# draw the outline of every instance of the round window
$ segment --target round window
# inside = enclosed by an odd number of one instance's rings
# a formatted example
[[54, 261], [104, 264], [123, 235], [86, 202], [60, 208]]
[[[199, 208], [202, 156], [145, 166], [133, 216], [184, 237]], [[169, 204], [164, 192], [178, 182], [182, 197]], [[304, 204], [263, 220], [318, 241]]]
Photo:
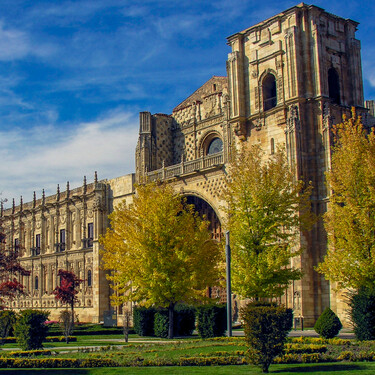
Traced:
[[209, 155], [221, 152], [223, 151], [223, 143], [221, 139], [219, 138], [214, 138], [210, 143], [207, 150], [207, 154]]

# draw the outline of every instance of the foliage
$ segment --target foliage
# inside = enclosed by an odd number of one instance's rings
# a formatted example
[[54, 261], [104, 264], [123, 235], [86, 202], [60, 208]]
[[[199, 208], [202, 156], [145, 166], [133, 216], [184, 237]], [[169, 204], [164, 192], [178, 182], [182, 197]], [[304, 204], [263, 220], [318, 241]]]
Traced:
[[12, 300], [18, 295], [25, 294], [24, 286], [17, 281], [16, 275], [26, 276], [31, 275], [29, 271], [22, 267], [19, 261], [19, 253], [18, 249], [6, 249], [6, 242], [5, 244], [6, 237], [3, 231], [1, 224], [2, 218], [0, 218], [0, 288], [0, 303], [3, 303], [6, 298]]
[[328, 250], [323, 262], [316, 269], [331, 281], [337, 282], [339, 288], [349, 287], [357, 289], [363, 286], [371, 287], [375, 285], [375, 160], [375, 135], [373, 131], [368, 134], [362, 125], [360, 117], [356, 118], [355, 110], [353, 108], [351, 119], [343, 118], [343, 123], [333, 126], [334, 140], [331, 168], [326, 174], [327, 180], [327, 186], [331, 192], [328, 210], [324, 218], [328, 239]]
[[248, 347], [249, 358], [250, 362], [261, 367], [264, 372], [268, 372], [269, 367], [274, 358], [282, 354], [288, 334], [292, 327], [293, 321], [293, 314], [291, 309], [286, 309], [285, 307], [268, 304], [254, 303], [250, 303], [241, 310], [241, 317], [244, 322], [244, 329], [246, 340]]
[[350, 297], [349, 305], [351, 309], [350, 310], [350, 315], [352, 323], [354, 328], [354, 332], [358, 340], [375, 340], [375, 289], [371, 288], [361, 287], [358, 291], [353, 293]]
[[73, 330], [72, 321], [74, 318], [72, 320], [72, 313], [67, 310], [64, 310], [60, 312], [59, 317], [60, 327], [63, 334], [65, 338], [66, 343], [69, 343], [69, 336], [72, 334]]
[[239, 151], [233, 150], [226, 188], [223, 196], [227, 203], [228, 228], [231, 234], [232, 262], [232, 279], [233, 291], [244, 297], [258, 299], [264, 297], [274, 297], [281, 296], [290, 282], [301, 278], [301, 271], [290, 266], [291, 259], [301, 253], [298, 242], [301, 228], [308, 229], [312, 223], [314, 218], [311, 213], [309, 196], [312, 188], [308, 187], [303, 191], [303, 182], [296, 181], [288, 165], [284, 149], [280, 149], [265, 161], [265, 155], [259, 144], [248, 147], [243, 145]]
[[31, 310], [30, 309], [21, 311], [15, 327], [14, 331], [17, 338], [17, 341], [23, 350], [29, 350], [38, 349], [43, 347], [43, 342], [47, 335], [48, 331], [48, 327], [44, 323], [48, 318], [49, 312], [45, 311]]
[[52, 293], [55, 295], [55, 299], [60, 301], [64, 304], [70, 305], [71, 310], [71, 325], [73, 330], [74, 324], [74, 306], [78, 299], [77, 295], [79, 291], [79, 287], [83, 280], [79, 279], [73, 272], [59, 269], [57, 276], [60, 277], [60, 286], [57, 286]]
[[205, 338], [223, 336], [227, 327], [226, 316], [226, 305], [218, 305], [211, 304], [207, 305], [197, 306], [197, 329], [200, 337]]
[[155, 313], [154, 320], [154, 332], [155, 336], [163, 338], [166, 338], [168, 335], [169, 319], [169, 315], [167, 310], [160, 310]]
[[340, 331], [342, 327], [341, 321], [333, 311], [328, 307], [327, 307], [320, 316], [316, 322], [314, 326], [314, 330], [321, 336], [327, 339], [333, 338], [333, 337], [337, 336]]
[[136, 306], [133, 310], [133, 323], [135, 332], [140, 336], [154, 336], [154, 318], [156, 311], [154, 308], [148, 308], [140, 306]]
[[14, 311], [10, 310], [2, 310], [4, 311], [0, 311], [0, 330], [1, 344], [3, 344], [5, 339], [7, 338], [16, 321], [16, 315]]
[[108, 277], [115, 291], [113, 299], [116, 304], [133, 301], [149, 306], [153, 305], [168, 308], [170, 316], [169, 337], [173, 337], [173, 318], [174, 306], [181, 301], [192, 302], [204, 299], [207, 286], [216, 285], [220, 275], [219, 268], [221, 264], [223, 254], [220, 250], [217, 242], [211, 239], [211, 234], [208, 229], [209, 222], [201, 218], [192, 205], [187, 205], [180, 195], [174, 192], [170, 185], [151, 183], [151, 184], [137, 186], [133, 204], [129, 205], [124, 202], [118, 206], [110, 216], [111, 226], [100, 240], [105, 249], [102, 253], [104, 269], [116, 270]]

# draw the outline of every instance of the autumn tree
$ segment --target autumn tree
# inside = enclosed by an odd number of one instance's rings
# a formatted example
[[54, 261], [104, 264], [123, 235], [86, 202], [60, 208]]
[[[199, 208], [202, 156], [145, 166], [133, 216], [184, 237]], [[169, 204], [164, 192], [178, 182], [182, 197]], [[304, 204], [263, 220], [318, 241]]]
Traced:
[[55, 299], [61, 301], [61, 303], [66, 304], [70, 307], [71, 313], [71, 327], [75, 326], [74, 325], [74, 305], [78, 300], [77, 295], [79, 292], [79, 286], [84, 281], [78, 278], [73, 272], [66, 270], [59, 269], [57, 276], [60, 277], [60, 285], [56, 287], [52, 293], [55, 295]]
[[284, 149], [278, 149], [273, 156], [267, 157], [258, 144], [250, 146], [242, 146], [239, 151], [233, 150], [224, 197], [227, 203], [228, 228], [231, 234], [232, 262], [232, 279], [233, 291], [244, 297], [256, 300], [263, 298], [277, 297], [282, 295], [292, 280], [298, 280], [301, 276], [301, 271], [291, 266], [291, 259], [301, 253], [299, 241], [301, 227], [308, 227], [313, 219], [310, 209], [310, 190], [309, 186], [303, 191], [303, 182], [295, 180], [292, 172], [287, 162]]
[[331, 162], [331, 168], [327, 173], [327, 185], [331, 192], [328, 209], [324, 217], [324, 223], [328, 238], [328, 250], [323, 262], [318, 266], [317, 270], [322, 273], [329, 280], [337, 283], [340, 288], [350, 287], [355, 289], [375, 287], [375, 136], [373, 131], [368, 133], [361, 123], [361, 117], [357, 118], [353, 108], [351, 119], [343, 118], [343, 123], [333, 126], [334, 143]]
[[209, 223], [200, 217], [192, 205], [187, 205], [180, 195], [174, 192], [171, 187], [164, 184], [151, 183], [137, 187], [133, 203], [128, 205], [124, 202], [118, 206], [110, 216], [111, 226], [100, 240], [104, 248], [102, 253], [104, 269], [112, 271], [109, 278], [115, 293], [113, 297], [114, 304], [118, 304], [130, 301], [137, 302], [146, 306], [155, 305], [169, 309], [169, 328], [168, 337], [173, 338], [173, 315], [175, 305], [180, 302], [192, 302], [204, 299], [207, 287], [216, 284], [219, 277], [219, 266], [222, 260], [222, 254], [217, 242], [211, 239], [211, 234], [208, 229]]
[[10, 300], [14, 299], [18, 295], [25, 294], [25, 288], [17, 279], [18, 276], [27, 276], [31, 273], [25, 269], [19, 262], [19, 248], [7, 248], [6, 241], [6, 236], [3, 231], [2, 224], [2, 219], [0, 216], [0, 308], [4, 308], [2, 305], [6, 299]]

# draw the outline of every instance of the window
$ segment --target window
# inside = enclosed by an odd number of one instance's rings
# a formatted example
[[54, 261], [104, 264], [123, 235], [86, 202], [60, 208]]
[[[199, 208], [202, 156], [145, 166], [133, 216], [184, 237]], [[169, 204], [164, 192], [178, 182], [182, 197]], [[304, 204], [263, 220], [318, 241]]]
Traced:
[[65, 251], [66, 243], [66, 233], [65, 229], [61, 229], [60, 232], [60, 239], [59, 243], [60, 251]]
[[15, 239], [14, 240], [14, 251], [19, 251], [19, 239], [17, 238]]
[[221, 152], [223, 151], [223, 143], [221, 139], [217, 137], [210, 142], [210, 143], [207, 149], [207, 155], [209, 155]]
[[41, 244], [41, 234], [37, 234], [35, 237], [35, 247], [33, 256], [34, 255], [38, 255], [40, 254]]
[[276, 80], [274, 75], [270, 73], [268, 73], [263, 80], [262, 84], [263, 102], [263, 110], [266, 111], [272, 108], [276, 107], [277, 103], [276, 84]]
[[340, 91], [339, 76], [335, 68], [330, 68], [328, 71], [328, 79], [329, 93], [329, 97], [332, 101], [332, 102], [336, 104], [340, 104]]
[[92, 286], [92, 271], [90, 270], [88, 270], [87, 275], [87, 286], [90, 287]]
[[87, 247], [93, 247], [93, 243], [94, 233], [93, 223], [88, 223], [88, 238]]
[[270, 151], [272, 155], [275, 153], [275, 145], [274, 138], [271, 138], [270, 143]]
[[34, 285], [35, 290], [38, 290], [39, 286], [38, 284], [39, 280], [38, 281], [38, 276], [35, 276]]

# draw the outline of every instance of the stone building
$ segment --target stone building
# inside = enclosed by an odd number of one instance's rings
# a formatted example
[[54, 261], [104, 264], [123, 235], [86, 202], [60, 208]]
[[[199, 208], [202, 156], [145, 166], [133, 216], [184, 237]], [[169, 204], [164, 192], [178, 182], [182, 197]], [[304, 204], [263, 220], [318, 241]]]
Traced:
[[[352, 106], [356, 107], [358, 114], [362, 114], [367, 126], [372, 121], [364, 107], [360, 50], [360, 42], [354, 37], [358, 22], [341, 18], [326, 12], [321, 8], [302, 3], [247, 29], [228, 37], [228, 44], [231, 48], [227, 62], [227, 77], [213, 77], [188, 98], [174, 109], [171, 115], [140, 113], [140, 133], [136, 153], [136, 179], [158, 179], [167, 181], [213, 219], [215, 236], [218, 236], [224, 217], [222, 209], [224, 203], [219, 198], [231, 146], [245, 142], [251, 144], [259, 143], [270, 156], [278, 145], [285, 145], [289, 162], [297, 177], [313, 184], [312, 209], [318, 216], [327, 210], [329, 191], [325, 188], [324, 174], [330, 165], [331, 141], [330, 127], [334, 124], [340, 122], [344, 113], [349, 114]], [[321, 221], [308, 233], [301, 233], [300, 242], [306, 250], [300, 257], [293, 259], [294, 264], [303, 270], [304, 275], [301, 281], [294, 282], [286, 292], [282, 302], [294, 309], [295, 315], [304, 317], [306, 324], [312, 324], [325, 307], [329, 306], [341, 316], [345, 318], [345, 305], [322, 276], [314, 271], [314, 267], [322, 260], [326, 250], [326, 237]]]
[[6, 307], [16, 309], [33, 308], [51, 311], [50, 319], [57, 319], [61, 309], [66, 308], [56, 301], [52, 292], [59, 282], [57, 274], [59, 269], [72, 271], [84, 281], [81, 285], [75, 310], [80, 321], [98, 322], [102, 320], [104, 312], [111, 309], [109, 299], [110, 289], [104, 273], [100, 268], [100, 260], [98, 239], [100, 235], [104, 233], [108, 225], [108, 215], [119, 201], [132, 199], [134, 175], [129, 175], [110, 180], [104, 180], [98, 181], [96, 174], [94, 182], [87, 184], [85, 178], [82, 187], [71, 190], [68, 183], [65, 191], [60, 192], [59, 186], [55, 195], [46, 197], [43, 191], [42, 197], [37, 199], [35, 192], [33, 201], [25, 204], [20, 199], [20, 204], [16, 207], [14, 200], [12, 208], [5, 210], [1, 209], [1, 215], [2, 223], [6, 237], [6, 245], [8, 249], [17, 249], [20, 254], [20, 262], [23, 267], [30, 271], [30, 276], [20, 276], [20, 281], [26, 288], [27, 294], [6, 303]]
[[[117, 202], [124, 198], [130, 200], [133, 192], [133, 182], [159, 180], [168, 182], [210, 220], [213, 237], [220, 239], [225, 218], [220, 193], [223, 186], [230, 150], [242, 142], [252, 144], [259, 143], [270, 156], [279, 145], [285, 145], [289, 162], [297, 177], [313, 184], [312, 209], [318, 216], [326, 211], [329, 195], [325, 186], [324, 173], [330, 165], [331, 149], [331, 126], [341, 121], [343, 113], [348, 114], [353, 105], [363, 117], [366, 125], [371, 126], [373, 119], [364, 106], [360, 49], [360, 42], [354, 37], [358, 23], [332, 15], [321, 8], [302, 3], [228, 38], [227, 42], [231, 49], [227, 62], [227, 77], [213, 77], [180, 104], [169, 114], [140, 113], [139, 139], [136, 149], [136, 174], [95, 182], [70, 191], [68, 186], [65, 192], [23, 203], [1, 212], [7, 234], [7, 245], [22, 248], [21, 261], [33, 274], [24, 280], [30, 294], [11, 303], [14, 308], [36, 307], [49, 309], [57, 314], [58, 305], [49, 294], [57, 284], [56, 271], [61, 267], [72, 269], [84, 280], [77, 310], [81, 321], [100, 321], [109, 306], [110, 291], [104, 273], [99, 269], [100, 257], [97, 239], [108, 225], [107, 216]], [[329, 306], [343, 318], [345, 306], [328, 282], [313, 270], [326, 252], [326, 237], [321, 221], [309, 233], [301, 233], [300, 240], [305, 249], [304, 253], [292, 262], [304, 271], [303, 279], [293, 283], [285, 292], [283, 302], [294, 309], [295, 315], [304, 317], [306, 324], [312, 324], [325, 307]], [[213, 288], [211, 296], [226, 297], [224, 292]]]

